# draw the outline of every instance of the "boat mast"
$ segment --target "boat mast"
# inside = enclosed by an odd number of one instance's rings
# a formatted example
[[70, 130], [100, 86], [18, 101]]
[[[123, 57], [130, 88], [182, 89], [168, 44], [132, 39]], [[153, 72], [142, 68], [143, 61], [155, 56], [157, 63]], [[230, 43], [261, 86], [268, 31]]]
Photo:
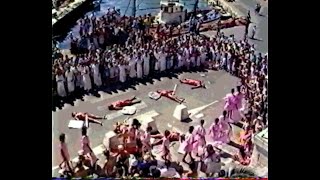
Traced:
[[195, 4], [194, 5], [193, 16], [196, 17], [196, 14], [198, 13], [196, 13], [199, 0], [196, 0]]
[[133, 0], [133, 10], [132, 8], [133, 13], [133, 17], [137, 16], [136, 15], [136, 10], [137, 12], [136, 7], [136, 0]]

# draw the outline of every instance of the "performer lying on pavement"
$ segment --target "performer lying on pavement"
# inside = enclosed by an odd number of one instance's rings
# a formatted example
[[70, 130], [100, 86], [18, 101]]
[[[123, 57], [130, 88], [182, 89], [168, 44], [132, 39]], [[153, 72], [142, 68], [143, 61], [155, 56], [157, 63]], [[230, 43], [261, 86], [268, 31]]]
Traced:
[[130, 106], [141, 102], [141, 100], [136, 100], [136, 99], [135, 95], [133, 98], [125, 100], [121, 100], [114, 102], [109, 106], [108, 105], [109, 110], [120, 110], [124, 107], [126, 106]]
[[161, 97], [163, 96], [168, 98], [176, 102], [180, 103], [180, 104], [184, 102], [185, 99], [184, 98], [180, 98], [180, 100], [178, 97], [174, 96], [175, 92], [172, 90], [157, 90], [157, 93], [159, 93]]
[[93, 123], [100, 124], [102, 127], [103, 123], [97, 119], [101, 119], [99, 120], [104, 119], [106, 118], [104, 117], [96, 116], [92, 114], [80, 112], [73, 112], [72, 111], [71, 116], [76, 120], [86, 121], [87, 118], [88, 122]]
[[191, 89], [202, 88], [206, 88], [204, 84], [203, 85], [202, 81], [198, 80], [188, 79], [187, 78], [183, 80], [180, 80], [181, 83], [191, 85], [195, 87], [191, 87]]

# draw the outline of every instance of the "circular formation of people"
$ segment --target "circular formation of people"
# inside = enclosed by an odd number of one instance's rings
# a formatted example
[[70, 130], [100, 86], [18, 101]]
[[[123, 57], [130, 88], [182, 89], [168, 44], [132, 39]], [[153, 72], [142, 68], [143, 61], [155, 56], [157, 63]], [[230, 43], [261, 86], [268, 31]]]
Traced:
[[[97, 163], [98, 159], [91, 148], [86, 126], [82, 127], [81, 149], [78, 153], [76, 163], [71, 161], [66, 142], [66, 136], [63, 132], [59, 137], [60, 143], [60, 152], [62, 160], [59, 166], [61, 176], [84, 177], [94, 174], [100, 177], [122, 178], [145, 177], [177, 177], [198, 177], [196, 162], [201, 162], [201, 170], [208, 176], [223, 176], [221, 169], [221, 150], [219, 145], [229, 143], [232, 135], [232, 124], [242, 122], [242, 131], [239, 137], [240, 151], [232, 158], [244, 166], [249, 166], [253, 148], [253, 136], [268, 126], [268, 103], [267, 99], [268, 71], [268, 55], [256, 52], [254, 45], [249, 43], [246, 39], [239, 41], [232, 36], [227, 37], [222, 32], [211, 38], [191, 33], [172, 37], [164, 33], [167, 27], [159, 25], [156, 31], [152, 32], [150, 17], [129, 17], [123, 18], [116, 10], [111, 10], [101, 17], [84, 18], [79, 21], [80, 27], [78, 38], [71, 37], [71, 50], [72, 56], [57, 56], [53, 63], [53, 79], [56, 85], [54, 90], [61, 101], [68, 96], [73, 96], [75, 92], [90, 92], [95, 89], [145, 78], [150, 78], [151, 74], [164, 74], [170, 72], [208, 68], [218, 71], [225, 71], [240, 79], [239, 85], [233, 89], [226, 95], [224, 108], [220, 117], [213, 117], [212, 125], [208, 129], [204, 128], [205, 120], [200, 120], [198, 126], [189, 126], [189, 131], [185, 134], [167, 130], [163, 133], [154, 134], [152, 127], [141, 128], [140, 122], [134, 118], [130, 124], [126, 121], [116, 123], [114, 131], [122, 140], [121, 145], [104, 151], [105, 161], [103, 165]], [[188, 164], [187, 169], [180, 166], [174, 166], [171, 157], [170, 147], [173, 142], [180, 142], [179, 152], [185, 154], [180, 162]], [[72, 116], [74, 119], [103, 125], [101, 120], [106, 117], [99, 117], [89, 113], [73, 112]], [[141, 102], [134, 97], [127, 100], [116, 102], [107, 107], [111, 110], [118, 110], [136, 103]], [[185, 100], [174, 96], [174, 91], [159, 91], [160, 96], [165, 96], [181, 104]], [[201, 81], [190, 79], [184, 79], [179, 82], [191, 85], [195, 88], [206, 88]], [[156, 148], [159, 153], [153, 153]]]

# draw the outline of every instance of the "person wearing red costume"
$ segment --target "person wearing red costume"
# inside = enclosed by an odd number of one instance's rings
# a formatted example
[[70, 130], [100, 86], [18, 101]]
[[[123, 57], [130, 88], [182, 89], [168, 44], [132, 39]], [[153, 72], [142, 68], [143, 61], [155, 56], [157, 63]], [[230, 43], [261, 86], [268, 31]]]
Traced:
[[184, 102], [185, 99], [183, 98], [179, 98], [173, 95], [176, 93], [172, 90], [157, 90], [157, 92], [161, 97], [163, 96], [168, 98], [176, 102], [180, 103], [180, 104]]
[[107, 118], [103, 117], [96, 116], [92, 114], [80, 112], [73, 112], [72, 111], [71, 116], [76, 120], [86, 121], [87, 118], [88, 122], [93, 123], [100, 124], [102, 127], [103, 123], [100, 121], [99, 120], [105, 119]]
[[114, 102], [110, 105], [108, 106], [109, 110], [120, 110], [124, 107], [126, 106], [130, 106], [134, 104], [140, 103], [142, 101], [140, 100], [136, 100], [136, 99], [135, 95], [133, 98], [125, 100], [121, 100]]
[[198, 80], [189, 79], [185, 78], [187, 79], [180, 80], [181, 83], [191, 85], [195, 87], [191, 87], [191, 89], [202, 88], [206, 88], [204, 84], [203, 85], [202, 81]]

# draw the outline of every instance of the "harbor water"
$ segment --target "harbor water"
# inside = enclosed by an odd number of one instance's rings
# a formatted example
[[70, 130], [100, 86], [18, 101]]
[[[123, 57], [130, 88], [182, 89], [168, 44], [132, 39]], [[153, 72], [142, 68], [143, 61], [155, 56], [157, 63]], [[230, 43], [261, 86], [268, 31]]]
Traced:
[[[115, 7], [116, 9], [120, 9], [121, 14], [123, 15], [129, 16], [133, 14], [133, 0], [102, 0], [99, 7], [85, 14], [90, 16], [94, 13], [98, 17], [103, 15], [109, 9], [107, 8], [111, 8]], [[154, 15], [158, 14], [160, 10], [160, 0], [136, 0], [136, 16], [147, 14], [151, 13], [150, 14]], [[70, 44], [70, 40], [67, 35], [71, 33], [76, 37], [80, 35], [78, 33], [79, 29], [79, 26], [77, 26], [75, 21], [75, 26], [72, 28], [68, 34], [61, 35], [62, 36], [63, 36], [62, 40], [59, 41], [58, 46], [61, 49], [69, 49]], [[185, 7], [185, 9], [189, 12], [193, 10], [196, 0], [180, 0], [180, 3], [184, 3]], [[207, 0], [199, 0], [198, 6], [200, 9], [208, 6], [208, 4]]]

